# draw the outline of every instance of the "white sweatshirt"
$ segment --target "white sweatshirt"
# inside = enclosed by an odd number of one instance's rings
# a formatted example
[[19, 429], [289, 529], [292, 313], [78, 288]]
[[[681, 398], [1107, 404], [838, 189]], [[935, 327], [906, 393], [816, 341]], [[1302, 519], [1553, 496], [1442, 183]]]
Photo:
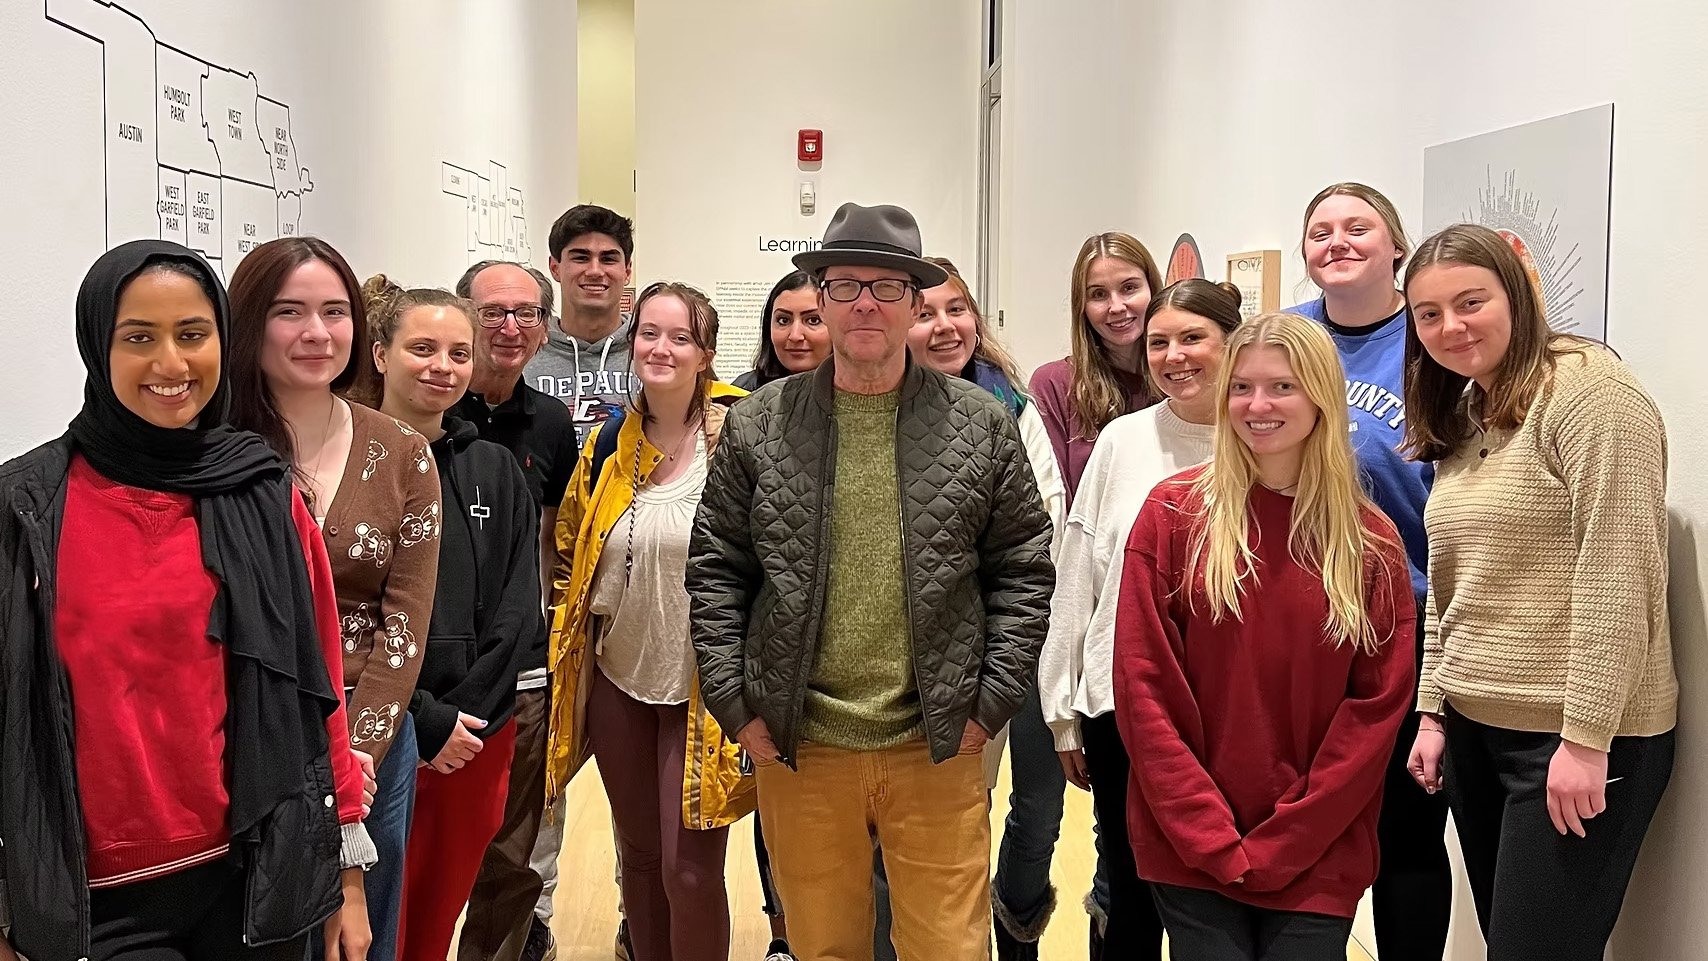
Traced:
[[1038, 489], [1044, 506], [1052, 522], [1052, 534], [1050, 546], [1050, 556], [1053, 562], [1057, 559], [1061, 546], [1065, 522], [1066, 491], [1043, 420], [1036, 404], [1028, 402], [1018, 417], [1018, 426], [1027, 455], [1034, 472]]
[[1189, 424], [1175, 415], [1168, 402], [1114, 419], [1100, 434], [1088, 462], [1061, 537], [1049, 628], [1039, 663], [1040, 695], [1044, 718], [1053, 733], [1057, 751], [1079, 750], [1082, 745], [1077, 718], [1098, 716], [1113, 710], [1112, 655], [1114, 627], [1125, 543], [1140, 510], [1156, 483], [1210, 458], [1214, 426]]

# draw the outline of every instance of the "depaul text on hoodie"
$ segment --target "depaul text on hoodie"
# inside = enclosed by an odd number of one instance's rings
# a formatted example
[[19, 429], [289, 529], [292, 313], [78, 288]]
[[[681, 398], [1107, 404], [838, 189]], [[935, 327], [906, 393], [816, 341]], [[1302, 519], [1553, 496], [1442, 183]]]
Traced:
[[632, 318], [626, 315], [621, 323], [610, 335], [595, 341], [588, 341], [565, 334], [555, 322], [547, 322], [547, 342], [525, 368], [525, 381], [540, 391], [561, 400], [570, 410], [579, 444], [585, 442], [587, 434], [595, 424], [602, 422], [631, 400], [632, 356], [627, 340]]

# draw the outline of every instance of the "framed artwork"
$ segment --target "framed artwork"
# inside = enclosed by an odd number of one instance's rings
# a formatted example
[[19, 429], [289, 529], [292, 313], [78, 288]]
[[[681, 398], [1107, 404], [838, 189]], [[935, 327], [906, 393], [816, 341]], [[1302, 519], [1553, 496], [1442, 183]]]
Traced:
[[1280, 311], [1281, 250], [1261, 250], [1227, 255], [1227, 281], [1241, 290], [1241, 317], [1250, 318], [1260, 313]]
[[1427, 235], [1455, 223], [1474, 222], [1495, 230], [1515, 249], [1539, 292], [1552, 328], [1605, 341], [1614, 104], [1605, 104], [1424, 149], [1424, 226]]

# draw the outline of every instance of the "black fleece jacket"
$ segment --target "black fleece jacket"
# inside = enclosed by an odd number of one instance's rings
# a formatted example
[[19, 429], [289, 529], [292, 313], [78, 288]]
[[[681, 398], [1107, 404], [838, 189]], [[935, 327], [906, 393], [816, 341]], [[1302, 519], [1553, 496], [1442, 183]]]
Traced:
[[529, 650], [539, 644], [546, 630], [539, 602], [538, 510], [520, 468], [507, 448], [481, 439], [471, 423], [447, 414], [444, 436], [432, 444], [442, 489], [442, 529], [438, 580], [425, 658], [410, 709], [415, 721], [420, 758], [434, 759], [453, 733], [459, 711], [487, 721], [486, 727], [476, 733], [483, 738], [501, 729], [514, 713], [515, 678]]

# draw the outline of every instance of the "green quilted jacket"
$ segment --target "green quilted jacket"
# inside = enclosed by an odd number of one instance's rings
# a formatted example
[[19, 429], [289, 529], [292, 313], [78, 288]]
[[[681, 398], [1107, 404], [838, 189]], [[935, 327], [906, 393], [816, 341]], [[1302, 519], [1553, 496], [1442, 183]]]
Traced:
[[[1045, 636], [1055, 573], [1048, 556], [1051, 529], [1014, 418], [999, 400], [975, 384], [910, 363], [901, 390], [896, 436], [913, 666], [932, 758], [939, 762], [955, 755], [969, 717], [994, 734], [1019, 710], [1036, 678], [1037, 659]], [[832, 412], [834, 361], [816, 371], [771, 382], [729, 411], [694, 523], [686, 579], [691, 602], [690, 630], [706, 707], [725, 730], [737, 733], [755, 718], [763, 718], [786, 764], [795, 764], [806, 690], [815, 667], [829, 578], [828, 563], [837, 438]]]

